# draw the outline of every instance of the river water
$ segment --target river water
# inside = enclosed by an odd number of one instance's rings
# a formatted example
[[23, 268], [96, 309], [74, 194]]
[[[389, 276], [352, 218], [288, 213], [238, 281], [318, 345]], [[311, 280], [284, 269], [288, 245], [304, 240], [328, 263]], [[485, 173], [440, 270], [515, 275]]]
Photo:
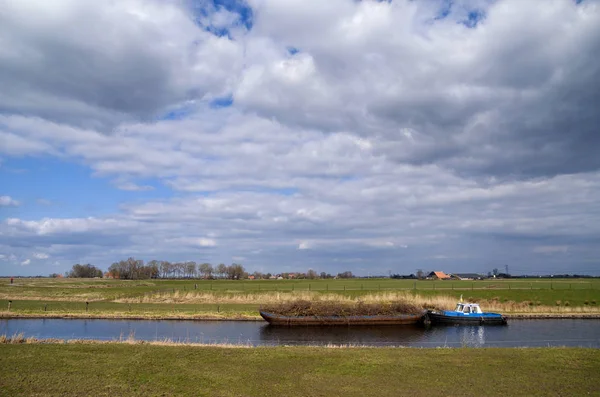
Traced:
[[161, 340], [168, 339], [178, 342], [209, 343], [228, 343], [258, 346], [263, 345], [349, 345], [428, 347], [522, 347], [575, 346], [593, 348], [600, 348], [600, 320], [584, 319], [561, 319], [509, 320], [509, 326], [439, 326], [427, 328], [414, 326], [344, 327], [274, 327], [260, 321], [207, 321], [139, 320], [69, 319], [0, 319], [0, 335], [11, 336], [22, 332], [26, 337], [70, 339], [117, 340], [132, 337], [137, 340]]

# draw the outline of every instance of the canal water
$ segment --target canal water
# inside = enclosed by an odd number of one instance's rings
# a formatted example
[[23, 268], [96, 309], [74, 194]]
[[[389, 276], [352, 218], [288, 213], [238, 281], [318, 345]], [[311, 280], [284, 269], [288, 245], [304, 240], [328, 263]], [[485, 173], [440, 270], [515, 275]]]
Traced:
[[0, 335], [11, 336], [22, 332], [26, 337], [72, 339], [118, 340], [131, 338], [150, 341], [167, 339], [177, 342], [186, 342], [216, 344], [224, 343], [250, 345], [354, 345], [422, 347], [524, 347], [575, 346], [593, 348], [600, 348], [600, 320], [584, 319], [558, 319], [510, 320], [508, 326], [439, 326], [427, 328], [414, 326], [344, 327], [274, 327], [260, 321], [187, 321], [163, 320], [115, 320], [93, 319], [0, 319]]

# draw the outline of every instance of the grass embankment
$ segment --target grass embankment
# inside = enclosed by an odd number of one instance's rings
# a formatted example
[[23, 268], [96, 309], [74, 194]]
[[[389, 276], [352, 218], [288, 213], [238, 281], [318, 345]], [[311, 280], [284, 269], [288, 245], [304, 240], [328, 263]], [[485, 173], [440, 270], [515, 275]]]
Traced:
[[8, 306], [8, 301], [0, 301], [0, 307], [4, 308], [0, 313], [0, 317], [39, 317], [62, 318], [116, 318], [147, 319], [243, 319], [260, 320], [258, 313], [259, 305], [253, 304], [179, 304], [153, 303], [133, 304], [110, 302], [90, 302], [86, 309], [86, 302], [66, 301], [52, 301], [12, 300], [10, 311], [6, 310]]
[[595, 349], [557, 348], [531, 349], [424, 349], [368, 348], [334, 349], [306, 347], [236, 348], [180, 346], [161, 346], [146, 344], [93, 343], [44, 344], [0, 345], [0, 395], [13, 396], [51, 395], [72, 396], [88, 395], [105, 396], [328, 396], [333, 395], [356, 396], [444, 396], [449, 395], [472, 396], [567, 396], [600, 395], [600, 351]]
[[[359, 302], [372, 303], [383, 303], [406, 299], [419, 306], [452, 308], [462, 294], [465, 300], [480, 302], [484, 310], [501, 312], [507, 314], [600, 315], [600, 279], [570, 280], [516, 280], [472, 281], [427, 281], [376, 279], [330, 280], [263, 280], [259, 281], [243, 280], [238, 281], [222, 280], [153, 280], [131, 281], [124, 280], [40, 279], [16, 279], [12, 286], [7, 279], [0, 279], [0, 316], [102, 317], [109, 318], [237, 318], [258, 319], [257, 309], [262, 305], [283, 303], [300, 299], [314, 301], [333, 301], [351, 304]], [[8, 300], [12, 300], [11, 310], [8, 314]]]

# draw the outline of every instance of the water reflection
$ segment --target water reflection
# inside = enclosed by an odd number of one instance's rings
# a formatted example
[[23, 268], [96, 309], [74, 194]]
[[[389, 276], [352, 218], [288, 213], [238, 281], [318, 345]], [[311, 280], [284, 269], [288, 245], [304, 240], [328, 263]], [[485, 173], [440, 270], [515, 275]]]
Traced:
[[481, 326], [469, 326], [465, 327], [462, 327], [461, 344], [467, 347], [482, 347], [485, 343], [485, 327]]
[[274, 327], [261, 322], [207, 321], [156, 321], [75, 319], [0, 319], [0, 335], [12, 335], [20, 333], [39, 338], [116, 340], [132, 337], [138, 340], [160, 340], [169, 339], [180, 342], [249, 344], [254, 345], [356, 345], [424, 347], [472, 347], [563, 346], [600, 347], [600, 320], [525, 320], [511, 321], [509, 326], [496, 327], [476, 326], [438, 326], [426, 328], [415, 326], [386, 326], [372, 327], [366, 326], [344, 327]]
[[282, 327], [266, 325], [260, 328], [260, 339], [267, 344], [300, 345], [312, 344], [317, 345], [329, 344], [354, 345], [387, 345], [391, 346], [412, 344], [423, 340], [426, 331], [424, 328], [415, 326], [386, 326], [372, 327], [368, 326], [344, 327]]

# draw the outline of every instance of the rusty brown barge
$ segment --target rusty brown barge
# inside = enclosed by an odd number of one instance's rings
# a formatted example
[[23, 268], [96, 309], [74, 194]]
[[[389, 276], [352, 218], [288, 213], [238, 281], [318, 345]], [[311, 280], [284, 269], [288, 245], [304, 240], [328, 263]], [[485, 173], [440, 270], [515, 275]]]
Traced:
[[272, 325], [293, 326], [334, 326], [339, 325], [343, 326], [366, 325], [372, 326], [375, 325], [414, 325], [423, 322], [425, 317], [426, 311], [415, 314], [375, 315], [325, 316], [318, 316], [314, 315], [306, 316], [288, 316], [271, 313], [263, 311], [259, 311], [261, 317]]

